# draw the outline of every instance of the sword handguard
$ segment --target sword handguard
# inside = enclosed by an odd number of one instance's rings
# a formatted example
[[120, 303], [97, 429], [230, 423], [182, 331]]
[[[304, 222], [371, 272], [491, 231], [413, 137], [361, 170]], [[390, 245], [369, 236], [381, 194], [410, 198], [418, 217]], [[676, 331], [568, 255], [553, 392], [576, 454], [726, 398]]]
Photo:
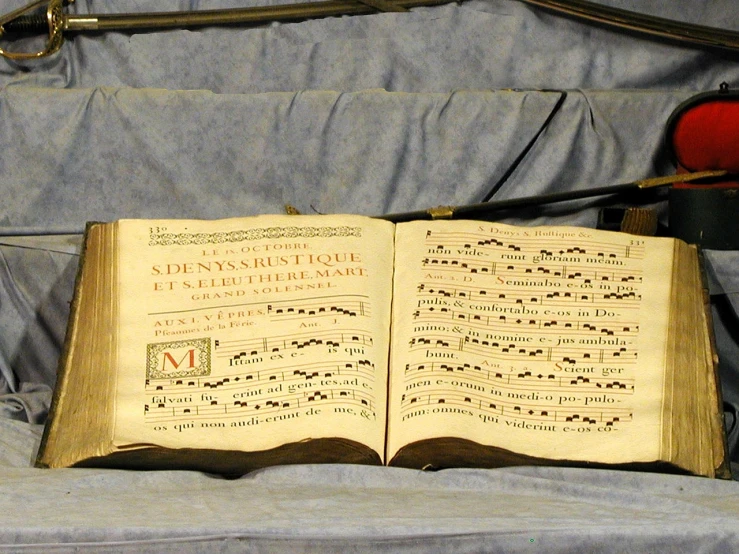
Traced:
[[[65, 17], [63, 11], [64, 6], [74, 2], [74, 0], [48, 0], [45, 16], [39, 16], [38, 21], [48, 26], [48, 39], [43, 50], [36, 52], [13, 52], [0, 48], [0, 55], [11, 60], [27, 60], [45, 57], [56, 53], [61, 47], [64, 41], [63, 32], [65, 25]], [[7, 15], [0, 20], [0, 40], [5, 33], [5, 26], [12, 23], [15, 19], [33, 12], [46, 2], [46, 0], [40, 1], [36, 0], [26, 6]]]

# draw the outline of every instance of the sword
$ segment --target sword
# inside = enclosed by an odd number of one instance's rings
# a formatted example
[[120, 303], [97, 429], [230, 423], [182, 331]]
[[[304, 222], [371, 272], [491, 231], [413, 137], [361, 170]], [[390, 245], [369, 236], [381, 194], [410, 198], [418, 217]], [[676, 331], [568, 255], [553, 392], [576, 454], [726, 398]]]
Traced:
[[[62, 47], [64, 32], [75, 33], [115, 31], [132, 31], [224, 25], [253, 25], [276, 21], [282, 22], [343, 15], [361, 15], [388, 11], [403, 12], [415, 7], [445, 4], [456, 0], [331, 0], [271, 6], [192, 11], [108, 14], [66, 15], [62, 9], [75, 0], [37, 0], [0, 18], [0, 39], [18, 33], [49, 32], [45, 48], [36, 52], [13, 52], [0, 48], [0, 55], [16, 60], [39, 58], [55, 53]], [[602, 5], [584, 0], [520, 0], [524, 3], [562, 15], [694, 45], [734, 50], [739, 50], [739, 32], [666, 19]], [[33, 14], [45, 5], [47, 10], [41, 15]]]
[[[0, 40], [12, 34], [25, 34], [49, 31], [45, 48], [35, 52], [13, 52], [0, 48], [0, 55], [13, 60], [25, 60], [44, 57], [55, 53], [61, 48], [65, 32], [76, 33], [117, 31], [133, 31], [227, 25], [254, 25], [276, 21], [282, 22], [343, 15], [362, 15], [380, 12], [406, 12], [415, 7], [446, 4], [455, 0], [328, 0], [270, 6], [221, 9], [216, 10], [180, 11], [107, 14], [67, 15], [62, 9], [75, 0], [35, 0], [26, 6], [0, 17]], [[46, 5], [44, 13], [34, 13]]]

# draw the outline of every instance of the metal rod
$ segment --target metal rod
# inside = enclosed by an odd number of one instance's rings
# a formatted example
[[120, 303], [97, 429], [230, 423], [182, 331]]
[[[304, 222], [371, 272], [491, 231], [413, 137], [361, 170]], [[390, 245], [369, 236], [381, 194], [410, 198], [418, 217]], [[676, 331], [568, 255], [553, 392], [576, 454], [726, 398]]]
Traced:
[[476, 216], [487, 215], [494, 212], [518, 208], [526, 208], [586, 198], [619, 194], [653, 188], [661, 187], [676, 183], [689, 182], [704, 179], [723, 177], [729, 173], [724, 170], [716, 170], [652, 178], [621, 184], [596, 188], [517, 198], [457, 206], [444, 206], [424, 210], [378, 216], [378, 218], [396, 222], [429, 219], [473, 218]]

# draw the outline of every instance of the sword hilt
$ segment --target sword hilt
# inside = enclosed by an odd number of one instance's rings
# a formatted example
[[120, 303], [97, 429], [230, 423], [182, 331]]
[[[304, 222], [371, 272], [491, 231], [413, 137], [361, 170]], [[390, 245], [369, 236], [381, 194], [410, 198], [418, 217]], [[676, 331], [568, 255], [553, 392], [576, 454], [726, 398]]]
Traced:
[[45, 14], [33, 14], [31, 15], [23, 15], [13, 20], [2, 26], [2, 31], [7, 35], [25, 34], [32, 33], [37, 33], [45, 31], [48, 27], [47, 18]]
[[[0, 39], [4, 38], [7, 32], [16, 33], [14, 34], [44, 31], [48, 31], [48, 38], [43, 50], [32, 52], [15, 52], [0, 48], [0, 55], [11, 60], [26, 60], [40, 58], [53, 54], [59, 50], [63, 42], [63, 31], [65, 27], [65, 16], [62, 10], [65, 6], [74, 2], [74, 0], [35, 0], [26, 6], [0, 18]], [[44, 14], [33, 13], [45, 4], [46, 9]]]

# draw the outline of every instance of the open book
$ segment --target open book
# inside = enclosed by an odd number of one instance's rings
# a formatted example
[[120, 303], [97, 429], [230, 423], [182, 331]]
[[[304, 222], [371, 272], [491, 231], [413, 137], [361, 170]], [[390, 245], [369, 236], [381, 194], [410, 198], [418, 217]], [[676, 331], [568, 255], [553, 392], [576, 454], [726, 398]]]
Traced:
[[37, 462], [44, 467], [95, 466], [142, 468], [188, 468], [233, 475], [273, 464], [334, 462], [381, 464], [418, 468], [495, 467], [516, 464], [558, 464], [677, 471], [713, 477], [725, 472], [726, 455], [720, 397], [697, 250], [679, 241], [568, 227], [517, 227], [477, 221], [419, 221], [396, 224], [361, 216], [262, 216], [227, 220], [132, 220], [89, 225], [55, 396]]

